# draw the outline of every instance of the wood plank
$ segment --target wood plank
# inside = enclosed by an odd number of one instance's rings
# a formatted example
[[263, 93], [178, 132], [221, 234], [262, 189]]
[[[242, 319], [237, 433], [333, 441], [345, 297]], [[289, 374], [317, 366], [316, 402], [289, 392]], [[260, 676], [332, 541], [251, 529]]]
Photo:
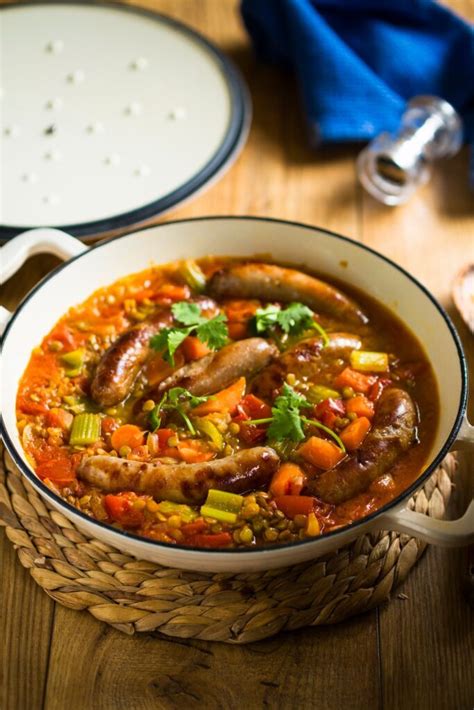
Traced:
[[51, 656], [45, 710], [62, 710], [70, 706], [76, 710], [138, 708], [142, 710], [181, 708], [231, 709], [264, 707], [285, 709], [317, 707], [332, 710], [348, 707], [354, 710], [378, 707], [376, 622], [374, 612], [342, 625], [294, 632], [244, 647], [184, 640], [170, 641], [152, 636], [128, 637], [113, 629], [100, 624], [88, 615], [58, 607]]
[[2, 579], [0, 586], [0, 707], [4, 710], [41, 710], [43, 703], [49, 660], [49, 650], [54, 618], [54, 603], [33, 581], [28, 572], [19, 563], [13, 548], [2, 527], [0, 531], [0, 567]]

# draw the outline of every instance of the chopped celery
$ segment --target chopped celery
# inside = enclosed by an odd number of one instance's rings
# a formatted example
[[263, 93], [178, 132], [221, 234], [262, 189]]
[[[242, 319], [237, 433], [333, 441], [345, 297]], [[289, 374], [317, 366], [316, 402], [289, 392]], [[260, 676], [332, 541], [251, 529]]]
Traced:
[[350, 356], [351, 367], [356, 370], [364, 372], [366, 371], [371, 372], [386, 372], [389, 368], [389, 363], [388, 354], [383, 352], [375, 352], [359, 350], [359, 351], [353, 350]]
[[205, 503], [201, 508], [200, 513], [205, 517], [209, 517], [224, 522], [232, 523], [236, 521], [244, 500], [243, 496], [214, 489], [210, 489]]
[[206, 277], [197, 263], [191, 259], [187, 259], [180, 262], [179, 270], [188, 285], [194, 290], [198, 292], [204, 291], [206, 284]]
[[224, 446], [224, 439], [221, 433], [217, 428], [215, 424], [208, 419], [204, 418], [196, 418], [194, 422], [198, 430], [210, 439], [210, 440], [216, 447], [220, 452]]
[[85, 413], [80, 413], [75, 416], [72, 426], [69, 443], [73, 446], [90, 444], [94, 443], [100, 438], [101, 430], [101, 420], [99, 414]]
[[77, 376], [81, 374], [82, 372], [82, 367], [77, 367], [79, 368], [67, 368], [65, 371], [65, 375], [68, 377], [72, 378]]
[[317, 404], [327, 399], [336, 399], [340, 397], [340, 393], [337, 391], [324, 386], [318, 385], [312, 385], [306, 394], [308, 400], [313, 404]]
[[85, 348], [80, 348], [60, 356], [61, 361], [71, 369], [74, 370], [81, 368], [83, 366], [85, 358]]
[[185, 524], [193, 521], [198, 516], [197, 512], [193, 510], [190, 506], [183, 504], [178, 504], [171, 501], [161, 501], [158, 506], [158, 511], [165, 515], [179, 515]]

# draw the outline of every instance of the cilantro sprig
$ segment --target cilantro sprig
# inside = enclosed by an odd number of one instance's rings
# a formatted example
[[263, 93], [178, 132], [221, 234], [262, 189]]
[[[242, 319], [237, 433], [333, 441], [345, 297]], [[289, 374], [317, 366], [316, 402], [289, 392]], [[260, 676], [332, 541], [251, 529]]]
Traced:
[[176, 387], [166, 391], [162, 398], [149, 413], [149, 423], [153, 432], [161, 426], [163, 412], [173, 411], [178, 413], [184, 422], [191, 434], [195, 435], [196, 431], [188, 415], [186, 410], [192, 409], [207, 400], [208, 396], [196, 396], [183, 387]]
[[316, 320], [313, 312], [310, 308], [303, 304], [298, 302], [293, 302], [283, 309], [276, 305], [269, 305], [256, 311], [254, 320], [256, 332], [260, 334], [270, 331], [279, 326], [284, 333], [294, 335], [298, 335], [307, 330], [314, 329], [322, 336], [324, 347], [329, 343], [329, 338], [326, 332]]
[[227, 319], [224, 314], [220, 314], [210, 319], [202, 316], [200, 307], [195, 303], [179, 302], [172, 306], [172, 313], [175, 321], [180, 325], [163, 329], [150, 339], [150, 346], [155, 350], [162, 353], [164, 359], [174, 367], [174, 355], [178, 347], [189, 335], [194, 334], [199, 340], [207, 345], [212, 350], [216, 350], [225, 345], [228, 339]]
[[285, 383], [280, 394], [276, 399], [272, 407], [272, 416], [267, 418], [248, 420], [246, 424], [270, 424], [267, 431], [267, 440], [276, 441], [290, 440], [297, 443], [305, 439], [304, 425], [309, 425], [317, 427], [333, 438], [342, 451], [346, 451], [343, 442], [335, 432], [318, 421], [304, 417], [300, 410], [311, 408], [313, 405], [301, 394]]

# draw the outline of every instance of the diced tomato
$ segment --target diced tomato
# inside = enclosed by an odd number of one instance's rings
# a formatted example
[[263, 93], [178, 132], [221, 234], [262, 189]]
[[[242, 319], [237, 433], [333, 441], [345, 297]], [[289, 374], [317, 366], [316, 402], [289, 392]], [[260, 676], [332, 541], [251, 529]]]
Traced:
[[245, 414], [247, 419], [257, 419], [266, 418], [271, 416], [271, 407], [261, 399], [252, 394], [248, 394], [243, 397], [237, 407], [237, 412], [240, 414]]
[[123, 446], [128, 446], [133, 449], [144, 444], [144, 433], [138, 426], [130, 424], [126, 424], [121, 426], [112, 433], [111, 439], [111, 443], [114, 449], [118, 451]]
[[72, 424], [74, 418], [73, 414], [64, 409], [55, 407], [49, 410], [46, 415], [46, 421], [48, 426], [60, 428], [65, 431], [69, 430]]
[[297, 453], [314, 466], [326, 470], [332, 468], [344, 458], [345, 454], [334, 442], [314, 436], [312, 436], [298, 448]]
[[193, 545], [200, 547], [210, 547], [208, 548], [226, 547], [232, 543], [232, 535], [228, 532], [220, 532], [222, 533], [210, 534], [196, 534], [193, 539]]
[[357, 449], [362, 443], [371, 426], [370, 420], [366, 417], [359, 417], [346, 426], [341, 433], [340, 437], [347, 449], [351, 451]]
[[189, 286], [172, 284], [167, 283], [160, 286], [154, 293], [153, 300], [160, 303], [166, 304], [188, 300], [190, 296], [190, 291]]
[[[253, 444], [257, 442], [262, 441], [266, 438], [266, 428], [249, 424], [242, 422], [240, 425], [240, 430], [238, 435], [240, 439], [244, 442], [249, 444]], [[233, 420], [238, 422], [237, 418]]]
[[370, 388], [376, 381], [377, 377], [373, 375], [366, 375], [347, 367], [334, 379], [334, 386], [338, 388], [351, 387], [356, 391], [366, 395]]
[[187, 523], [181, 526], [181, 530], [185, 536], [191, 536], [202, 532], [207, 529], [208, 529], [209, 525], [201, 518], [189, 523]]
[[101, 428], [102, 434], [107, 435], [105, 434], [110, 434], [117, 429], [119, 425], [113, 416], [105, 416], [101, 421]]
[[299, 495], [304, 485], [305, 479], [305, 475], [302, 469], [298, 465], [288, 462], [282, 464], [278, 470], [273, 476], [269, 489], [271, 494], [276, 497], [290, 495]]
[[358, 395], [348, 400], [346, 404], [346, 409], [348, 414], [350, 413], [355, 414], [359, 417], [364, 416], [368, 418], [372, 418], [374, 414], [374, 405], [372, 401], [363, 395]]
[[59, 323], [54, 329], [45, 340], [45, 345], [53, 341], [57, 341], [61, 342], [66, 349], [66, 351], [74, 350], [77, 346], [76, 340], [74, 334], [64, 323]]
[[377, 402], [386, 386], [392, 385], [392, 380], [385, 378], [378, 378], [376, 382], [371, 385], [368, 395], [368, 399], [373, 402]]
[[166, 449], [167, 445], [168, 439], [176, 433], [171, 429], [162, 428], [164, 429], [159, 429], [154, 432], [157, 435], [158, 439], [160, 452]]
[[203, 357], [211, 352], [210, 348], [204, 343], [199, 340], [199, 338], [192, 336], [188, 336], [183, 342], [180, 346], [186, 361], [193, 361], [199, 359]]
[[30, 415], [44, 414], [48, 412], [47, 406], [42, 402], [35, 402], [27, 396], [23, 394], [19, 394], [17, 398], [17, 409], [24, 414], [32, 414]]
[[330, 398], [321, 402], [315, 407], [314, 411], [316, 418], [322, 422], [326, 426], [332, 429], [337, 418], [345, 416], [345, 406], [343, 400]]
[[283, 495], [274, 498], [275, 502], [279, 510], [281, 510], [287, 517], [292, 518], [299, 514], [308, 515], [315, 509], [317, 502], [316, 498], [310, 496], [290, 495]]
[[48, 479], [60, 486], [66, 485], [74, 481], [76, 477], [74, 472], [73, 463], [69, 458], [62, 457], [55, 459], [50, 459], [39, 464], [36, 469], [36, 472], [40, 479]]
[[144, 510], [139, 508], [134, 504], [141, 499], [135, 493], [129, 492], [114, 494], [107, 494], [104, 498], [104, 505], [108, 515], [112, 520], [121, 524], [127, 527], [138, 527], [142, 525], [144, 521]]

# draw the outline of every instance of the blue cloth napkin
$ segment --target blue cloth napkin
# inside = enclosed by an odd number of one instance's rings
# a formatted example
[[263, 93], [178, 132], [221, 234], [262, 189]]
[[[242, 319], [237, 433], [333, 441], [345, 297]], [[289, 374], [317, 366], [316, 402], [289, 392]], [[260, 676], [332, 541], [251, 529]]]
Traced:
[[[242, 14], [259, 58], [294, 68], [300, 82], [311, 133], [316, 142], [335, 142], [370, 139], [382, 132], [396, 130], [408, 100], [416, 95], [436, 95], [448, 100], [463, 117], [466, 141], [474, 142], [474, 28], [451, 11], [431, 0], [242, 0]], [[474, 163], [471, 177], [474, 183]]]

